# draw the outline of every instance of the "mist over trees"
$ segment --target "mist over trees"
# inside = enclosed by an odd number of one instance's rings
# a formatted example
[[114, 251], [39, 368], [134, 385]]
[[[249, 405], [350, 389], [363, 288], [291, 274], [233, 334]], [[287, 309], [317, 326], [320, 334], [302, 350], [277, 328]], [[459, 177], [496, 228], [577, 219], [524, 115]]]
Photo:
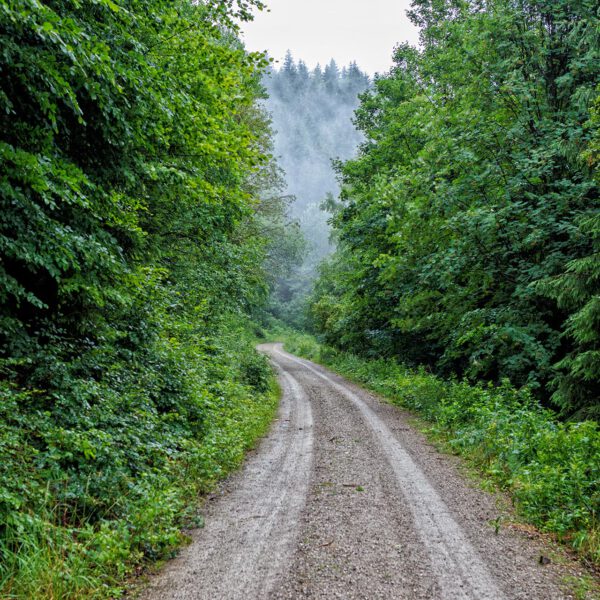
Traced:
[[317, 264], [334, 249], [330, 241], [329, 214], [320, 208], [328, 195], [337, 196], [339, 188], [332, 160], [346, 160], [352, 157], [363, 137], [353, 124], [353, 115], [359, 103], [359, 96], [370, 84], [368, 75], [360, 70], [355, 62], [341, 69], [332, 59], [323, 69], [319, 64], [311, 71], [302, 60], [296, 61], [289, 51], [280, 69], [272, 68], [262, 80], [268, 95], [266, 107], [272, 117], [274, 135], [274, 152], [285, 175], [286, 193], [293, 197], [288, 217], [298, 222], [307, 242], [304, 261], [292, 276], [279, 278], [273, 305], [276, 314], [292, 321], [301, 318], [299, 305], [315, 274]]

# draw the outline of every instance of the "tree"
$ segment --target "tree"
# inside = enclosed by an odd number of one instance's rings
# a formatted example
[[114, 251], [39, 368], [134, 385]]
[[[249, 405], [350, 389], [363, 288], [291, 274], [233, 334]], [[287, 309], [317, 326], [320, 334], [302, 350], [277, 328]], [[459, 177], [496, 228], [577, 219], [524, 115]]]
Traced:
[[323, 76], [325, 86], [329, 93], [333, 95], [338, 93], [339, 87], [340, 72], [337, 64], [334, 59], [331, 59], [324, 69]]
[[[559, 277], [593, 252], [593, 238], [582, 230], [598, 210], [598, 186], [581, 154], [590, 140], [589, 108], [598, 81], [596, 15], [590, 2], [500, 1], [488, 2], [414, 1], [411, 16], [422, 28], [422, 51], [401, 45], [395, 52], [395, 66], [389, 75], [376, 79], [373, 92], [364, 93], [356, 121], [366, 138], [358, 158], [345, 163], [341, 169], [344, 206], [334, 221], [343, 256], [350, 261], [352, 277], [345, 268], [339, 274], [338, 326], [329, 321], [328, 327], [343, 327], [349, 347], [397, 356], [410, 362], [424, 362], [441, 373], [498, 381], [507, 376], [517, 385], [528, 385], [546, 401], [558, 376], [554, 366], [575, 351], [565, 332], [571, 322], [573, 308], [540, 290], [539, 282]], [[598, 401], [584, 384], [579, 389], [588, 407]], [[566, 412], [576, 410], [576, 404], [564, 403]]]
[[[594, 401], [597, 394], [597, 383], [600, 379], [600, 211], [590, 212], [579, 217], [576, 223], [581, 236], [589, 240], [590, 254], [568, 262], [564, 273], [542, 281], [537, 286], [540, 291], [556, 301], [559, 307], [568, 313], [564, 335], [569, 337], [572, 345], [570, 351], [557, 364], [557, 373], [553, 382], [555, 389], [552, 400], [566, 413], [581, 418], [589, 417], [600, 420], [600, 404]], [[595, 130], [595, 136], [586, 152], [590, 166], [596, 167], [600, 159], [600, 136], [597, 124], [600, 119], [600, 99], [598, 99], [591, 123]]]
[[[91, 597], [88, 589], [72, 591], [71, 586], [88, 585], [88, 570], [103, 576], [92, 584], [114, 597], [115, 579], [124, 578], [133, 563], [168, 554], [178, 542], [183, 507], [223, 471], [236, 465], [247, 441], [246, 420], [263, 415], [269, 370], [240, 334], [245, 317], [265, 301], [268, 283], [265, 271], [270, 242], [264, 238], [263, 224], [284, 221], [285, 202], [270, 187], [276, 170], [268, 149], [269, 123], [257, 104], [263, 93], [259, 80], [267, 63], [262, 55], [246, 52], [236, 36], [237, 22], [260, 2], [163, 2], [159, 0], [33, 3], [28, 0], [4, 2], [0, 11], [1, 130], [0, 307], [0, 548], [1, 559], [0, 596], [12, 595], [20, 572], [25, 597], [37, 597], [38, 589], [29, 569], [19, 571], [31, 555], [49, 557], [40, 572], [56, 568], [71, 597]], [[147, 528], [149, 514], [157, 527]]]

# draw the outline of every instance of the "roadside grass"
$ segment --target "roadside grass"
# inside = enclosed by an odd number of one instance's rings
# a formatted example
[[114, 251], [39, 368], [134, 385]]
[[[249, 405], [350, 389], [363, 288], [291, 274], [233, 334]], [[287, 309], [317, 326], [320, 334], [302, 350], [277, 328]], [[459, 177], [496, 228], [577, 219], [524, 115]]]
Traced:
[[588, 600], [592, 598], [595, 600], [599, 597], [600, 591], [597, 585], [590, 576], [581, 575], [579, 576], [569, 576], [565, 578], [564, 583], [569, 586], [569, 588], [573, 590], [575, 600]]
[[516, 389], [507, 382], [498, 385], [473, 385], [463, 381], [442, 379], [422, 369], [411, 369], [390, 360], [369, 360], [322, 345], [312, 336], [279, 327], [270, 333], [270, 340], [284, 342], [285, 350], [322, 364], [377, 393], [399, 406], [413, 411], [428, 423], [428, 431], [450, 451], [463, 456], [482, 473], [510, 495], [518, 514], [541, 531], [552, 534], [596, 568], [600, 565], [600, 430], [596, 422], [560, 422], [551, 411], [541, 407], [526, 389]]
[[92, 599], [105, 597], [111, 590], [105, 577], [100, 577], [86, 557], [90, 549], [77, 541], [73, 531], [53, 524], [54, 515], [46, 514], [38, 518], [32, 518], [26, 526], [8, 528], [8, 534], [4, 539], [1, 546], [2, 562], [0, 585], [2, 599], [51, 598], [70, 600], [84, 597]]
[[[34, 423], [0, 430], [0, 482], [0, 599], [5, 600], [96, 600], [119, 597], [147, 566], [172, 557], [187, 540], [183, 530], [197, 525], [200, 498], [241, 464], [245, 455], [268, 430], [277, 409], [280, 391], [268, 361], [254, 350], [254, 338], [247, 328], [233, 329], [211, 347], [209, 356], [201, 346], [177, 349], [182, 359], [198, 361], [189, 365], [188, 373], [199, 375], [190, 381], [190, 398], [197, 397], [202, 408], [202, 428], [196, 432], [188, 427], [183, 414], [168, 413], [158, 419], [139, 413], [140, 429], [129, 433], [130, 446], [123, 448], [120, 440], [106, 452], [123, 451], [128, 463], [123, 463], [117, 458], [97, 472], [97, 480], [90, 478], [80, 486], [76, 481], [80, 471], [73, 454], [71, 470], [54, 470], [63, 480], [51, 481], [47, 472], [36, 472], [32, 465], [43, 460], [40, 439], [57, 434]], [[110, 490], [104, 482], [109, 474], [122, 491], [110, 505], [102, 504]], [[33, 489], [33, 482], [40, 488], [28, 503], [6, 490]], [[30, 450], [33, 458], [28, 464], [22, 459]], [[93, 464], [93, 458], [89, 455], [80, 459]], [[10, 478], [11, 488], [1, 486]], [[95, 511], [95, 505], [102, 505], [102, 511]]]

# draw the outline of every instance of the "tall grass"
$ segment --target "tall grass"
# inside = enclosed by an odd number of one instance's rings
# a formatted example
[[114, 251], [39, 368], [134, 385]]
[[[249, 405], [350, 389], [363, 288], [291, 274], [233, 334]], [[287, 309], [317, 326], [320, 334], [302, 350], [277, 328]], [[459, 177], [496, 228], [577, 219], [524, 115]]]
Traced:
[[104, 597], [110, 592], [110, 580], [97, 571], [88, 559], [90, 547], [78, 541], [74, 532], [52, 522], [56, 515], [46, 514], [42, 516], [32, 516], [21, 518], [20, 522], [5, 526], [5, 531], [0, 544], [0, 597], [6, 600], [38, 599], [39, 598], [72, 600], [85, 598], [93, 600]]

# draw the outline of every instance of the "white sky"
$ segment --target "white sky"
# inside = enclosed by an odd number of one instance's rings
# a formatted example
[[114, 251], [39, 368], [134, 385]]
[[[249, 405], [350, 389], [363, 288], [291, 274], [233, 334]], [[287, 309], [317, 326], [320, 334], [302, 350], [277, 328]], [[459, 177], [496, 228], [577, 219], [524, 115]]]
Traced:
[[406, 41], [416, 45], [418, 41], [418, 32], [405, 14], [410, 5], [410, 0], [266, 0], [270, 12], [262, 11], [257, 14], [254, 22], [242, 24], [243, 38], [250, 51], [268, 51], [270, 56], [281, 61], [289, 48], [296, 60], [303, 59], [311, 69], [318, 61], [323, 66], [333, 57], [341, 67], [355, 59], [361, 69], [372, 75], [376, 72], [386, 72], [392, 65], [393, 46]]

